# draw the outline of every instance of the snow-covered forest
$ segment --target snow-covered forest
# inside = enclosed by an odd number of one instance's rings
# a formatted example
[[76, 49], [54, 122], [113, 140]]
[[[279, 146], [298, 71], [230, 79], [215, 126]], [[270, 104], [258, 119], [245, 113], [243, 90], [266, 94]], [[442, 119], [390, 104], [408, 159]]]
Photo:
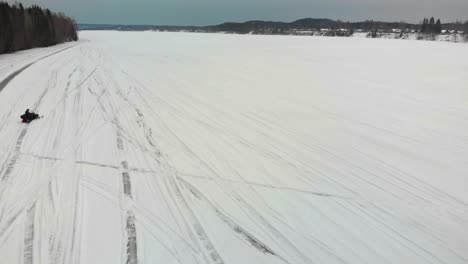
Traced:
[[0, 2], [0, 53], [7, 53], [37, 47], [45, 47], [69, 41], [76, 41], [78, 38], [77, 31], [77, 27], [74, 21], [70, 18], [61, 13], [57, 14], [47, 9], [43, 9], [38, 6], [33, 6], [25, 8], [19, 3], [12, 6], [5, 2]]

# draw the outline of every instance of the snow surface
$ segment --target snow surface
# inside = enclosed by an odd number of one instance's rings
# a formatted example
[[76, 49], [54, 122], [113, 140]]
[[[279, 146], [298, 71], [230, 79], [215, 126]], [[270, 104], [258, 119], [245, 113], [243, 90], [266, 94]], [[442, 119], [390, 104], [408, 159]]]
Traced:
[[[467, 44], [351, 38], [306, 38], [300, 37], [138, 32], [81, 32], [82, 42], [0, 56], [0, 173], [0, 262], [28, 264], [184, 263], [291, 263], [468, 263], [468, 73], [468, 48]], [[19, 116], [28, 107], [46, 116], [28, 125], [20, 123]]]

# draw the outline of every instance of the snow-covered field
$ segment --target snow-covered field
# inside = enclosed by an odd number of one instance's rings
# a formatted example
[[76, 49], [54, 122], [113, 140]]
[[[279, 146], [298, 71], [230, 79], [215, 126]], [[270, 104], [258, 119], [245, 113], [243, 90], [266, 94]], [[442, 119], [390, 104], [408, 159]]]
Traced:
[[[468, 263], [468, 46], [464, 44], [353, 38], [319, 38], [173, 33], [81, 32], [81, 42], [0, 56], [0, 264], [128, 264], [145, 263], [212, 264], [407, 263]], [[19, 115], [27, 108], [37, 111], [45, 117], [28, 125], [20, 123]]]

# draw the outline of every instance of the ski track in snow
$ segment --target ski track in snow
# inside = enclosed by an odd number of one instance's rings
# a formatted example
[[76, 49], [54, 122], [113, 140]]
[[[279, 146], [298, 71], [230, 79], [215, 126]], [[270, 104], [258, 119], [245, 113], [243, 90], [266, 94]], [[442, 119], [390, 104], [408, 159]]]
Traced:
[[[397, 42], [386, 40], [245, 36], [102, 31], [80, 33], [88, 41], [0, 56], [0, 164], [0, 258], [2, 263], [47, 264], [157, 263], [198, 264], [259, 263], [272, 264], [349, 263], [468, 263], [468, 190], [464, 183], [468, 170], [468, 90], [466, 45], [446, 43]], [[17, 120], [26, 107], [38, 112], [45, 117], [26, 125]]]

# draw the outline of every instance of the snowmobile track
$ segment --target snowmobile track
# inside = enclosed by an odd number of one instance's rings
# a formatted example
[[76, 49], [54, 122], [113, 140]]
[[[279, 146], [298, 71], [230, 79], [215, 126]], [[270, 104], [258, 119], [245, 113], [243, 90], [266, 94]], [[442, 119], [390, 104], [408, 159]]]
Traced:
[[36, 210], [35, 205], [35, 204], [27, 211], [26, 216], [25, 226], [24, 243], [24, 264], [32, 264], [33, 262], [34, 246], [34, 228], [35, 214]]
[[[135, 216], [131, 209], [126, 210], [126, 228], [127, 246], [126, 244], [127, 252], [127, 257], [126, 264], [138, 264], [137, 243], [137, 232], [135, 222]], [[130, 175], [128, 169], [128, 162], [124, 159], [121, 164], [123, 192], [125, 196], [131, 200], [133, 200], [132, 196]], [[125, 149], [124, 144], [122, 133], [117, 121], [116, 122], [116, 145], [117, 149], [121, 152], [121, 155], [123, 158]]]
[[[185, 186], [189, 189], [194, 196], [201, 200], [209, 205], [222, 221], [226, 223], [231, 229], [237, 233], [247, 241], [254, 247], [263, 253], [268, 254], [281, 258], [281, 257], [265, 244], [251, 234], [223, 213], [210, 202], [207, 198], [203, 196], [203, 194], [192, 185], [183, 179], [178, 179], [183, 182]], [[289, 263], [285, 259], [281, 259], [286, 263]]]
[[10, 82], [17, 76], [25, 70], [36, 63], [44, 59], [52, 56], [77, 46], [78, 45], [74, 45], [70, 47], [69, 47], [59, 50], [47, 55], [40, 58], [24, 66], [18, 70], [14, 72], [8, 76], [3, 80], [0, 83], [0, 92], [7, 86], [9, 82]]

